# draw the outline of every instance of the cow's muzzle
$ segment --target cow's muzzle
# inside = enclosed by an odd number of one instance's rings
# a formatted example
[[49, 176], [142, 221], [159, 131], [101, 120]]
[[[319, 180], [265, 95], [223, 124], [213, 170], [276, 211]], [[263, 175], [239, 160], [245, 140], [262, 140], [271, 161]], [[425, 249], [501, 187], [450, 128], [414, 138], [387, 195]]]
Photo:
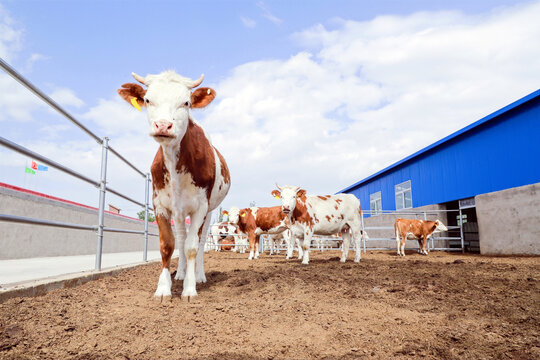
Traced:
[[162, 138], [168, 138], [173, 137], [172, 131], [173, 127], [173, 123], [172, 122], [164, 121], [158, 121], [154, 122], [152, 127], [153, 133], [151, 134], [153, 137]]

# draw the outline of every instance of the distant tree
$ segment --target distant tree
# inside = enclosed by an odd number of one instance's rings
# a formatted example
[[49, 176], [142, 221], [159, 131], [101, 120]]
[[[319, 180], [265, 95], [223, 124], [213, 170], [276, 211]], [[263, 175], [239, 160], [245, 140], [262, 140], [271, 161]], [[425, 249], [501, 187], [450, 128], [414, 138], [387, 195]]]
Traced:
[[[145, 218], [145, 212], [146, 211], [142, 210], [141, 211], [137, 213], [139, 219], [144, 220]], [[148, 217], [148, 221], [150, 222], [154, 222], [155, 220], [155, 218], [153, 214], [149, 210]]]
[[256, 202], [255, 201], [251, 201], [249, 205], [249, 207], [255, 207], [256, 206]]
[[221, 206], [219, 208], [218, 217], [218, 221], [219, 223], [223, 222], [223, 218], [224, 216], [222, 212], [223, 210]]

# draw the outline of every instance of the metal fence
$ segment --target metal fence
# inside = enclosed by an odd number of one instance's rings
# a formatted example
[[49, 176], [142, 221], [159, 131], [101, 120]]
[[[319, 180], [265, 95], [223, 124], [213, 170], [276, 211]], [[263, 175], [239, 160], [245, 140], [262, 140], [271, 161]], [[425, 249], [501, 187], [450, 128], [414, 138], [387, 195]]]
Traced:
[[[78, 121], [57, 103], [23, 77], [0, 57], [0, 66], [5, 72], [70, 121], [92, 138], [101, 146], [102, 151], [100, 179], [96, 180], [81, 174], [55, 161], [0, 136], [0, 145], [19, 153], [35, 159], [69, 175], [92, 185], [99, 189], [98, 225], [93, 226], [61, 222], [4, 214], [0, 214], [0, 221], [4, 221], [37, 225], [49, 226], [82, 230], [97, 231], [97, 242], [95, 266], [96, 271], [101, 269], [102, 252], [104, 232], [114, 232], [144, 235], [143, 261], [147, 261], [148, 243], [148, 236], [159, 236], [148, 231], [148, 213], [151, 209], [149, 205], [149, 194], [150, 174], [141, 171], [108, 144], [109, 138], [105, 137], [101, 138], [95, 134]], [[144, 231], [112, 228], [104, 226], [105, 197], [107, 192], [114, 194], [132, 203], [140, 206], [145, 209]], [[107, 186], [107, 160], [109, 151], [130, 167], [137, 173], [145, 179], [145, 187], [144, 204]]]
[[[396, 249], [396, 238], [394, 232], [394, 220], [390, 217], [384, 226], [365, 226], [367, 216], [375, 218], [378, 216], [393, 216], [401, 218], [410, 218], [428, 220], [428, 217], [433, 216], [438, 218], [443, 214], [459, 213], [459, 219], [458, 226], [449, 226], [445, 224], [448, 230], [447, 232], [434, 234], [430, 236], [427, 246], [428, 251], [436, 250], [445, 251], [460, 251], [464, 252], [465, 248], [463, 233], [463, 226], [461, 209], [456, 210], [426, 210], [422, 211], [418, 210], [394, 211], [380, 210], [376, 211], [362, 210], [362, 232], [368, 236], [362, 236], [361, 246], [364, 253], [368, 250], [391, 250]], [[332, 249], [341, 249], [340, 243], [343, 239], [340, 237], [336, 237], [313, 235], [310, 249], [324, 251]], [[264, 233], [260, 238], [259, 252], [263, 252], [270, 249], [268, 238]], [[378, 232], [388, 230], [392, 231], [393, 236], [383, 237], [371, 237], [369, 232]], [[381, 242], [379, 241], [388, 242], [388, 246], [370, 246], [369, 242]], [[231, 246], [230, 244], [224, 245], [217, 243], [212, 243], [210, 249], [216, 249], [221, 246]], [[451, 232], [457, 232], [459, 229], [459, 236], [449, 236]], [[241, 236], [237, 234], [221, 234], [224, 236]], [[285, 250], [286, 246], [281, 245], [277, 250]], [[351, 249], [354, 249], [355, 243], [351, 242]], [[409, 249], [415, 249], [417, 246], [410, 246]], [[459, 245], [455, 247], [450, 246], [453, 243]], [[446, 237], [440, 235], [446, 233]], [[441, 242], [446, 246], [440, 246]]]
[[[429, 239], [427, 247], [428, 251], [434, 250], [449, 251], [460, 251], [464, 252], [465, 248], [463, 235], [462, 216], [461, 209], [457, 210], [434, 210], [416, 211], [412, 210], [400, 211], [379, 210], [375, 211], [367, 210], [362, 210], [362, 230], [368, 234], [369, 238], [364, 237], [362, 246], [365, 253], [367, 249], [374, 250], [383, 250], [396, 249], [396, 239], [395, 235], [388, 237], [373, 237], [369, 236], [370, 231], [374, 231], [389, 230], [394, 231], [394, 222], [388, 221], [388, 226], [365, 226], [366, 219], [366, 215], [375, 218], [379, 216], [389, 215], [401, 218], [411, 218], [427, 220], [430, 215], [439, 218], [442, 214], [459, 213], [459, 219], [458, 226], [446, 226], [448, 230], [445, 237], [438, 234], [433, 234]], [[367, 243], [375, 241], [390, 241], [394, 244], [381, 247], [370, 247]], [[449, 232], [454, 232], [459, 230], [459, 236], [449, 236]], [[447, 245], [436, 247], [435, 242], [440, 244], [442, 240]], [[450, 243], [459, 243], [459, 247], [450, 247]]]

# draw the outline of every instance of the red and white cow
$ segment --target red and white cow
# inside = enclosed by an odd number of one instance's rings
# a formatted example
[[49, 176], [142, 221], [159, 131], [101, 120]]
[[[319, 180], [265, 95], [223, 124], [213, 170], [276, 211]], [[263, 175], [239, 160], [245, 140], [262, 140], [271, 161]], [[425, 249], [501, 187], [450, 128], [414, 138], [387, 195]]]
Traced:
[[[225, 160], [190, 113], [190, 109], [206, 107], [215, 97], [215, 91], [209, 88], [201, 88], [191, 91], [202, 83], [203, 75], [196, 81], [181, 76], [172, 71], [167, 71], [159, 74], [143, 77], [133, 73], [133, 77], [147, 88], [134, 83], [123, 84], [118, 93], [128, 102], [137, 108], [146, 107], [149, 123], [149, 133], [160, 145], [151, 167], [153, 183], [153, 203], [159, 230], [162, 270], [154, 296], [160, 300], [171, 295], [172, 284], [169, 266], [175, 243], [171, 223], [171, 216], [174, 220], [176, 233], [179, 243], [179, 264], [175, 280], [184, 279], [183, 285], [182, 298], [187, 299], [197, 296], [196, 282], [206, 282], [203, 264], [203, 251], [210, 220], [210, 213], [222, 202], [230, 188], [230, 174]], [[184, 219], [190, 215], [191, 225], [187, 234]]]
[[211, 232], [213, 242], [216, 246], [216, 251], [221, 251], [221, 246], [218, 245], [220, 241], [225, 239], [231, 234], [237, 234], [237, 227], [226, 222], [222, 222], [211, 225], [210, 234]]
[[[309, 264], [309, 252], [313, 234], [324, 235], [330, 235], [341, 232], [344, 240], [343, 244], [341, 262], [345, 262], [348, 254], [351, 237], [356, 243], [356, 255], [354, 261], [359, 262], [361, 258], [360, 244], [361, 238], [361, 210], [359, 201], [353, 194], [343, 194], [320, 196], [306, 196], [306, 191], [294, 186], [280, 186], [276, 184], [279, 190], [273, 190], [272, 195], [277, 199], [282, 199], [281, 211], [289, 217], [293, 237], [303, 237], [303, 264]], [[288, 247], [291, 255], [292, 248]]]
[[222, 213], [227, 215], [230, 223], [238, 226], [240, 232], [247, 234], [250, 248], [249, 260], [255, 259], [259, 258], [259, 242], [261, 234], [276, 234], [284, 232], [288, 228], [287, 221], [287, 217], [282, 213], [281, 209], [278, 205], [277, 207], [255, 207], [240, 209], [236, 207], [232, 207], [229, 212], [225, 211]]
[[428, 254], [426, 247], [428, 238], [432, 236], [433, 233], [448, 231], [447, 227], [439, 220], [432, 221], [412, 219], [396, 219], [394, 227], [396, 236], [397, 248], [397, 255], [405, 256], [404, 250], [405, 248], [405, 243], [407, 239], [412, 240], [417, 239], [419, 244], [420, 253], [426, 255]]

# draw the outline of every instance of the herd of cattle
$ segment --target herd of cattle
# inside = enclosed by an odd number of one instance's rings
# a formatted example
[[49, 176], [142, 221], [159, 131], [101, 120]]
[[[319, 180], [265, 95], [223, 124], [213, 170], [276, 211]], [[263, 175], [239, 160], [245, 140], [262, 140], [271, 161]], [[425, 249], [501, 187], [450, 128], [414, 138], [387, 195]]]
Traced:
[[[203, 81], [203, 76], [196, 80], [182, 77], [171, 70], [159, 74], [142, 77], [132, 72], [133, 77], [146, 88], [136, 83], [125, 83], [118, 91], [119, 95], [139, 110], [143, 107], [148, 111], [149, 133], [160, 145], [151, 167], [154, 211], [159, 230], [162, 269], [154, 296], [158, 299], [171, 296], [172, 281], [170, 267], [175, 241], [171, 220], [175, 222], [175, 231], [179, 246], [179, 261], [175, 280], [183, 280], [182, 298], [188, 299], [197, 296], [196, 282], [206, 282], [203, 258], [206, 235], [210, 225], [212, 211], [218, 207], [229, 191], [231, 179], [227, 163], [200, 125], [192, 117], [189, 109], [206, 107], [215, 98], [216, 92], [210, 88], [197, 88]], [[356, 253], [354, 262], [359, 262], [361, 257], [360, 245], [362, 237], [360, 201], [352, 194], [344, 194], [317, 196], [307, 195], [305, 190], [294, 186], [279, 186], [270, 193], [281, 202], [281, 206], [241, 209], [234, 207], [227, 212], [229, 221], [227, 233], [245, 234], [249, 243], [249, 259], [257, 259], [259, 255], [259, 241], [262, 234], [289, 239], [287, 257], [292, 257], [294, 243], [298, 240], [303, 264], [308, 264], [310, 247], [314, 234], [331, 236], [340, 233], [343, 240], [341, 262], [345, 262], [352, 240]], [[405, 238], [417, 238], [425, 255], [427, 238], [433, 231], [446, 231], [444, 225], [438, 221], [411, 220], [397, 219], [395, 227], [399, 255], [404, 255]], [[189, 215], [191, 222], [188, 232], [185, 226], [185, 219]], [[225, 245], [238, 246], [234, 239], [229, 239]]]
[[[360, 205], [355, 196], [345, 194], [318, 196], [306, 196], [305, 191], [288, 186], [281, 187], [277, 186], [280, 191], [273, 190], [272, 194], [278, 199], [282, 199], [282, 206], [266, 207], [255, 207], [240, 209], [234, 207], [222, 214], [229, 216], [229, 221], [216, 224], [211, 228], [210, 244], [206, 247], [207, 252], [212, 246], [218, 251], [233, 251], [243, 253], [249, 245], [249, 260], [259, 258], [259, 246], [261, 235], [267, 234], [271, 255], [275, 250], [278, 254], [280, 246], [284, 242], [287, 247], [286, 259], [292, 258], [293, 248], [297, 246], [299, 259], [303, 259], [302, 263], [307, 264], [309, 260], [309, 252], [313, 235], [328, 235], [341, 242], [342, 256], [340, 261], [345, 262], [347, 257], [352, 238], [352, 245], [356, 252], [355, 262], [359, 262], [361, 257], [361, 250], [360, 243], [363, 237], [367, 239], [368, 235], [360, 227], [357, 217], [361, 215]], [[394, 224], [398, 256], [405, 256], [405, 240], [418, 240], [420, 253], [427, 255], [427, 240], [433, 233], [448, 231], [445, 225], [439, 220], [434, 221], [411, 219], [397, 219]], [[312, 209], [305, 212], [296, 209]], [[333, 204], [333, 209], [328, 208], [328, 204]], [[321, 248], [323, 243], [319, 242], [317, 247]]]

